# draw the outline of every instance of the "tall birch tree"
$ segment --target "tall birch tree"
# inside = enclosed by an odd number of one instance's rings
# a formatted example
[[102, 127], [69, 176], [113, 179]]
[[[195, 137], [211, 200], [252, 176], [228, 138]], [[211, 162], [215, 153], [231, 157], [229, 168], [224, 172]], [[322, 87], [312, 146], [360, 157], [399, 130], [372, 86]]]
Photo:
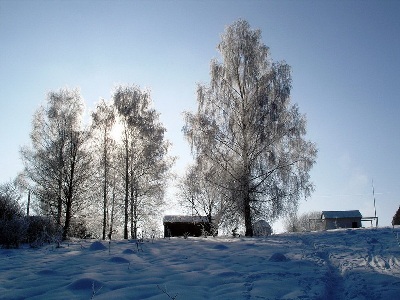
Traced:
[[198, 109], [195, 113], [185, 112], [185, 125], [183, 129], [185, 136], [191, 145], [193, 154], [198, 162], [209, 165], [220, 174], [224, 181], [213, 182], [220, 190], [231, 194], [230, 205], [244, 222], [246, 236], [253, 236], [253, 223], [261, 217], [271, 221], [283, 215], [297, 206], [300, 199], [309, 196], [313, 189], [310, 179], [309, 172], [315, 162], [317, 152], [315, 144], [305, 139], [306, 131], [306, 117], [300, 113], [298, 106], [290, 103], [290, 94], [292, 81], [290, 67], [284, 62], [274, 62], [270, 56], [269, 48], [262, 43], [260, 30], [252, 30], [246, 20], [239, 20], [226, 28], [218, 47], [222, 60], [211, 60], [210, 85], [198, 85], [197, 94]]
[[93, 169], [91, 163], [90, 151], [88, 142], [90, 134], [83, 128], [82, 121], [84, 103], [78, 89], [62, 89], [58, 91], [49, 93], [46, 104], [40, 107], [33, 116], [31, 139], [32, 147], [25, 147], [21, 149], [26, 174], [33, 183], [33, 193], [39, 202], [41, 210], [46, 214], [54, 217], [57, 223], [63, 230], [63, 238], [67, 239], [72, 219], [75, 213], [79, 213], [85, 203], [86, 191], [90, 189], [88, 185]]
[[115, 147], [115, 144], [111, 137], [111, 133], [115, 120], [115, 112], [112, 103], [108, 104], [103, 98], [98, 104], [95, 111], [92, 114], [92, 128], [94, 132], [97, 132], [97, 137], [98, 143], [96, 143], [99, 149], [100, 157], [98, 166], [101, 171], [102, 176], [100, 181], [102, 186], [103, 204], [102, 239], [105, 241], [109, 216], [109, 207], [110, 187], [113, 183], [113, 176], [111, 170], [111, 164], [112, 152]]
[[151, 106], [151, 101], [149, 91], [142, 91], [138, 86], [119, 86], [115, 89], [113, 97], [114, 104], [123, 127], [122, 142], [124, 165], [124, 169], [123, 174], [125, 191], [124, 204], [124, 239], [128, 239], [129, 234], [128, 225], [130, 224], [131, 239], [137, 237], [138, 222], [144, 217], [161, 206], [163, 202], [163, 197], [168, 171], [173, 161], [167, 156], [169, 145], [164, 136], [165, 129], [159, 120], [159, 116]]

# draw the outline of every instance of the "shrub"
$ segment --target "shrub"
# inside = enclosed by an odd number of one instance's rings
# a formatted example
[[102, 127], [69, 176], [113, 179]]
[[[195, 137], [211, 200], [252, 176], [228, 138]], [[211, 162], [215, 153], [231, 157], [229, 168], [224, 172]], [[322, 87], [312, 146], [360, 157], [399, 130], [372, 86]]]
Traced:
[[83, 239], [90, 238], [93, 236], [92, 235], [86, 224], [87, 223], [83, 220], [79, 220], [76, 218], [72, 218], [71, 221], [69, 230], [68, 235], [69, 237], [73, 237]]
[[60, 242], [61, 238], [61, 230], [50, 218], [39, 216], [31, 216], [27, 217], [28, 221], [28, 227], [26, 237], [26, 242], [30, 244], [31, 247], [39, 247], [46, 243]]
[[3, 246], [8, 248], [13, 247], [19, 247], [19, 244], [23, 242], [26, 236], [27, 224], [25, 218], [23, 218], [22, 210], [18, 202], [19, 196], [16, 191], [15, 187], [10, 183], [8, 184], [2, 184], [0, 187], [0, 242]]
[[0, 220], [0, 243], [6, 248], [18, 248], [21, 243], [25, 240], [28, 225], [26, 219], [22, 217], [16, 217], [11, 219], [4, 219]]
[[5, 220], [3, 219], [9, 220], [13, 219], [15, 217], [22, 217], [23, 213], [21, 208], [18, 202], [18, 196], [15, 191], [12, 187], [11, 184], [4, 184], [0, 186], [0, 220]]

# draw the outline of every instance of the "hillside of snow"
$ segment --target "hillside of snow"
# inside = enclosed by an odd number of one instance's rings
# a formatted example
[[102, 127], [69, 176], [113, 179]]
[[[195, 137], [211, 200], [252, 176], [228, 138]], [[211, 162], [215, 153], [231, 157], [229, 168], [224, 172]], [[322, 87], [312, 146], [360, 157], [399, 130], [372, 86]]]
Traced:
[[274, 235], [266, 238], [237, 238], [225, 237], [156, 239], [138, 244], [134, 241], [122, 241], [102, 242], [87, 240], [64, 243], [60, 249], [51, 244], [38, 249], [23, 248], [19, 249], [0, 249], [0, 299], [178, 299], [400, 299], [400, 228], [380, 228], [376, 229], [354, 229], [319, 232]]

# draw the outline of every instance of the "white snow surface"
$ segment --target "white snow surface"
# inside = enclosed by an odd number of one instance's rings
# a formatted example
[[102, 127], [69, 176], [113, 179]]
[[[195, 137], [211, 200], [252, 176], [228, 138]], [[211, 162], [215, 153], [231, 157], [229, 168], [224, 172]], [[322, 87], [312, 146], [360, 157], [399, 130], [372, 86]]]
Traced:
[[400, 299], [400, 228], [381, 228], [376, 229], [345, 229], [321, 232], [282, 234], [259, 238], [241, 238], [225, 237], [157, 239], [153, 241], [145, 241], [140, 245], [143, 251], [139, 251], [135, 241], [103, 241], [77, 240], [62, 244], [61, 249], [49, 244], [35, 250], [25, 246], [19, 249], [0, 249], [0, 299], [191, 299]]

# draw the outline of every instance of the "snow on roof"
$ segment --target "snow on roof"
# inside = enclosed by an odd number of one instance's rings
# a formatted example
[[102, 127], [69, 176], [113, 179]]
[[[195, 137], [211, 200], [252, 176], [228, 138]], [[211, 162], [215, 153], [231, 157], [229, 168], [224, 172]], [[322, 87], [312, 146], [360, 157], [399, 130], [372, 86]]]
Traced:
[[343, 218], [362, 218], [362, 216], [359, 210], [350, 210], [348, 211], [322, 211], [321, 219], [322, 218], [328, 219]]
[[208, 222], [208, 218], [205, 216], [196, 216], [178, 215], [166, 215], [165, 217], [164, 215], [163, 222], [166, 223], [203, 223]]

